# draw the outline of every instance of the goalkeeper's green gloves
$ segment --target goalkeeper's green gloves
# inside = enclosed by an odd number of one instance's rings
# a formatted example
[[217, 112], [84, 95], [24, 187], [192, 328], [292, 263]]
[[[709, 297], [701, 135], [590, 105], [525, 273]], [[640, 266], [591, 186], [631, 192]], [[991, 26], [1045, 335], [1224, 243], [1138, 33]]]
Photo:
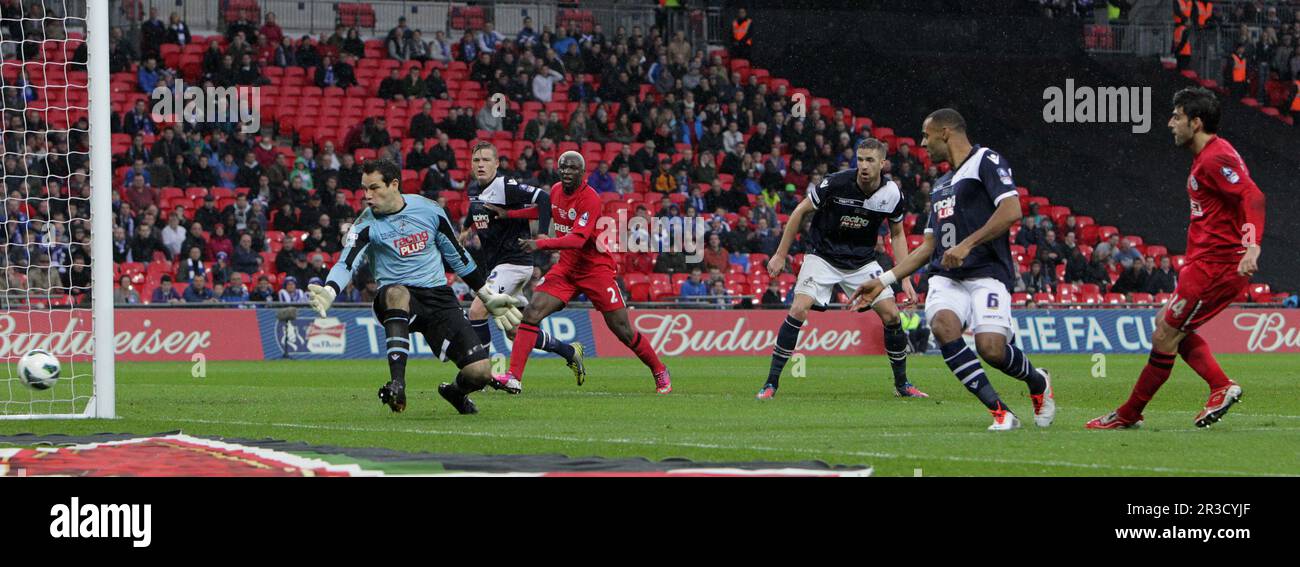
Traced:
[[489, 312], [498, 326], [502, 331], [509, 332], [521, 323], [522, 315], [517, 306], [517, 298], [505, 294], [493, 292], [489, 286], [485, 285], [475, 293], [482, 302]]
[[309, 305], [323, 318], [335, 299], [337, 294], [333, 287], [313, 284], [308, 284], [309, 301]]

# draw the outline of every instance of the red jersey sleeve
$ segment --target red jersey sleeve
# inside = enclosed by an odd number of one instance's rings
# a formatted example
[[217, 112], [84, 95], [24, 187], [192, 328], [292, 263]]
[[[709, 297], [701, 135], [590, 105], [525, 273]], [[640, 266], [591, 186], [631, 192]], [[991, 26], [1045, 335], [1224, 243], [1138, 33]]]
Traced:
[[1239, 159], [1234, 156], [1226, 154], [1217, 154], [1211, 159], [1208, 165], [1210, 169], [1207, 176], [1215, 181], [1211, 184], [1212, 189], [1238, 201], [1241, 212], [1245, 220], [1246, 227], [1239, 227], [1247, 238], [1250, 238], [1253, 226], [1253, 243], [1257, 245], [1262, 241], [1265, 221], [1265, 197]]
[[601, 201], [594, 191], [587, 189], [580, 193], [572, 204], [576, 218], [571, 220], [569, 233], [562, 237], [538, 240], [537, 247], [544, 250], [559, 249], [572, 249], [581, 248], [595, 235], [596, 225], [602, 211]]

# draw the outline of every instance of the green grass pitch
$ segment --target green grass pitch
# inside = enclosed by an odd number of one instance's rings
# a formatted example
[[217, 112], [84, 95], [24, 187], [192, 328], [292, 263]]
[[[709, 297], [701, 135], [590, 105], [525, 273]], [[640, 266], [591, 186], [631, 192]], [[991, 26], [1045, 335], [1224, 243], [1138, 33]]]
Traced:
[[985, 366], [994, 384], [1026, 424], [1023, 430], [1007, 433], [985, 432], [991, 418], [934, 354], [909, 359], [910, 379], [933, 397], [928, 400], [894, 399], [885, 357], [810, 357], [804, 378], [785, 376], [777, 399], [760, 403], [753, 398], [767, 372], [767, 357], [677, 358], [666, 360], [674, 374], [674, 393], [656, 396], [648, 372], [632, 358], [590, 359], [587, 385], [577, 388], [569, 371], [558, 360], [532, 360], [522, 395], [488, 391], [475, 395], [481, 414], [461, 417], [436, 395], [436, 383], [452, 379], [455, 367], [426, 359], [413, 361], [408, 370], [408, 412], [395, 416], [378, 402], [374, 391], [388, 378], [383, 361], [209, 362], [205, 377], [193, 378], [191, 363], [118, 363], [118, 420], [0, 421], [0, 434], [129, 432], [145, 434], [181, 430], [189, 434], [291, 440], [319, 444], [389, 448], [408, 451], [476, 453], [559, 453], [575, 456], [686, 458], [703, 461], [788, 461], [818, 459], [835, 464], [870, 464], [882, 475], [1025, 475], [1300, 475], [1300, 397], [1296, 393], [1300, 357], [1289, 355], [1220, 355], [1225, 370], [1245, 387], [1245, 398], [1222, 422], [1207, 430], [1195, 429], [1191, 420], [1209, 394], [1205, 384], [1181, 363], [1146, 412], [1146, 427], [1138, 431], [1086, 432], [1083, 422], [1112, 409], [1126, 398], [1146, 357], [1122, 354], [1105, 356], [1105, 376], [1094, 377], [1096, 362], [1086, 355], [1035, 355], [1031, 360], [1052, 371], [1060, 411], [1052, 428], [1037, 429], [1024, 385]]

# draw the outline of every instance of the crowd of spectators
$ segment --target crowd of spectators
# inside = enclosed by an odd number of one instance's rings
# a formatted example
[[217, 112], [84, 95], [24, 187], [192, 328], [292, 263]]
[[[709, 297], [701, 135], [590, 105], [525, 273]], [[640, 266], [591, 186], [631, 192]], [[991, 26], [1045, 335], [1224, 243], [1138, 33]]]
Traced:
[[[853, 144], [870, 133], [869, 124], [856, 128], [840, 108], [824, 112], [816, 100], [798, 117], [791, 110], [793, 93], [731, 70], [721, 53], [695, 48], [681, 35], [643, 29], [534, 28], [530, 20], [519, 33], [506, 37], [491, 26], [465, 31], [455, 44], [439, 29], [430, 36], [401, 22], [383, 36], [383, 59], [463, 62], [485, 96], [476, 109], [461, 103], [435, 110], [432, 101], [451, 100], [440, 62], [425, 74], [419, 66], [363, 86], [383, 98], [424, 100], [400, 137], [379, 113], [357, 123], [342, 140], [305, 141], [268, 123], [251, 135], [228, 123], [157, 120], [143, 102], [113, 118], [115, 132], [131, 137], [127, 150], [115, 154], [113, 260], [122, 275], [114, 299], [120, 302], [297, 302], [308, 284], [321, 282], [341, 247], [341, 236], [359, 212], [360, 152], [393, 160], [420, 175], [417, 191], [446, 205], [449, 192], [462, 194], [469, 174], [452, 146], [497, 131], [509, 131], [518, 142], [500, 155], [502, 173], [545, 188], [559, 179], [554, 162], [561, 144], [618, 144], [612, 159], [589, 159], [589, 185], [614, 200], [629, 200], [628, 216], [642, 219], [658, 249], [681, 249], [673, 225], [705, 222], [705, 250], [694, 263], [682, 252], [621, 254], [621, 273], [672, 275], [674, 299], [736, 305], [732, 275], [747, 274], [776, 250], [788, 215], [809, 189], [830, 173], [854, 166]], [[5, 273], [9, 293], [64, 287], [83, 294], [89, 281], [88, 196], [84, 132], [56, 133], [23, 109], [20, 91], [5, 88], [4, 180], [10, 195], [4, 215]], [[118, 72], [133, 73], [140, 93], [169, 84], [181, 70], [167, 69], [160, 56], [168, 45], [207, 41], [200, 77], [209, 86], [268, 84], [267, 67], [302, 67], [319, 86], [353, 86], [356, 60], [373, 54], [355, 28], [338, 27], [330, 36], [292, 38], [281, 30], [270, 12], [261, 23], [242, 21], [229, 25], [223, 41], [195, 36], [176, 14], [166, 24], [151, 10], [138, 44], [115, 30], [109, 55]], [[1120, 242], [1085, 253], [1068, 226], [1056, 227], [1032, 209], [1016, 236], [1017, 245], [1037, 251], [1016, 290], [1037, 291], [1062, 281], [1094, 284], [1111, 290], [1172, 290], [1172, 277], [1156, 258], [1143, 258]], [[885, 170], [902, 187], [909, 210], [909, 235], [922, 234], [930, 187], [942, 170], [905, 142], [895, 145]], [[799, 230], [784, 277], [751, 282], [738, 293], [768, 306], [787, 302], [807, 228]], [[340, 302], [370, 302], [377, 284], [364, 268], [338, 298]], [[550, 102], [557, 91], [580, 103], [572, 113], [545, 110], [524, 121], [519, 104]], [[169, 206], [167, 193], [197, 191], [193, 207]], [[557, 253], [538, 254], [538, 278], [559, 259]], [[512, 102], [504, 118], [491, 111], [497, 92]], [[472, 253], [482, 246], [472, 229], [460, 235]], [[454, 288], [467, 293], [467, 286], [452, 278]]]

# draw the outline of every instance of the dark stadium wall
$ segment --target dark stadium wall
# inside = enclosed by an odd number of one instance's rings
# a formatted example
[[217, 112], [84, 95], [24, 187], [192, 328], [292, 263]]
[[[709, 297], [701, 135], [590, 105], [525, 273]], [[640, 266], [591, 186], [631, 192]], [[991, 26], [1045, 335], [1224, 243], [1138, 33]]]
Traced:
[[[1079, 24], [1032, 17], [995, 15], [937, 19], [909, 13], [852, 11], [824, 12], [765, 9], [755, 13], [755, 64], [873, 120], [919, 140], [921, 121], [933, 109], [950, 106], [962, 111], [969, 124], [972, 141], [998, 150], [1011, 161], [1017, 183], [1060, 204], [1180, 253], [1184, 250], [1189, 206], [1184, 192], [1192, 155], [1173, 145], [1167, 126], [1173, 93], [1192, 82], [1163, 69], [1157, 61], [1128, 58], [1093, 59], [1081, 50]], [[1300, 213], [1300, 154], [1296, 150], [1300, 131], [1237, 103], [1225, 103], [1220, 133], [1236, 146], [1269, 201], [1261, 272], [1255, 279], [1285, 291], [1300, 291], [1300, 237], [1295, 230]], [[1043, 117], [1044, 91], [1051, 86], [1064, 89], [1068, 78], [1077, 86], [1151, 87], [1150, 131], [1133, 134], [1131, 124], [1046, 123]]]

